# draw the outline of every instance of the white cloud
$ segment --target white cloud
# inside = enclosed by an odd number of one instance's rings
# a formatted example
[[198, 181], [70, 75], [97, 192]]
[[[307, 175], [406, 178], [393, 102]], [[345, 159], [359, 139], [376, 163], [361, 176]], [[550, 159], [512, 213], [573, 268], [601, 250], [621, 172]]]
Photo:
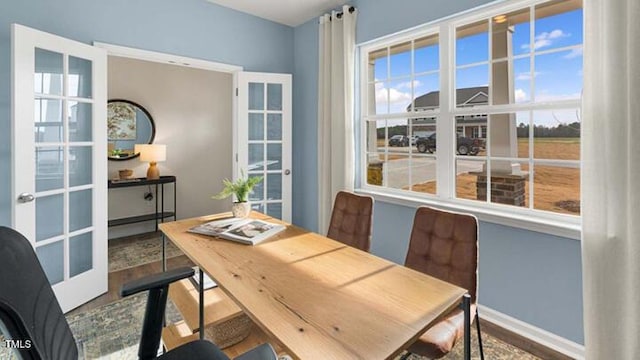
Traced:
[[[535, 50], [542, 48], [552, 45], [554, 40], [565, 37], [571, 36], [571, 34], [566, 33], [560, 29], [556, 29], [549, 32], [544, 32], [540, 34], [535, 37], [534, 48]], [[528, 43], [521, 46], [522, 49], [530, 49], [530, 44]]]
[[[531, 80], [532, 77], [530, 72], [526, 72], [522, 73], [519, 73], [516, 77], [516, 81], [522, 81]], [[542, 73], [539, 72], [534, 72], [533, 77], [536, 77]]]
[[583, 49], [581, 48], [575, 48], [571, 50], [571, 52], [563, 56], [564, 59], [571, 59], [582, 56], [583, 54]]
[[422, 84], [423, 83], [418, 80], [414, 80], [412, 81], [408, 81], [399, 83], [394, 87], [397, 89], [411, 89], [411, 85], [413, 84], [413, 87], [416, 88], [422, 85]]
[[391, 104], [404, 103], [402, 104], [408, 105], [411, 101], [411, 96], [410, 92], [403, 92], [395, 88], [385, 88], [383, 83], [376, 83], [375, 87], [376, 87], [375, 95], [376, 99], [376, 103], [386, 103], [388, 98]]
[[515, 101], [518, 102], [522, 102], [528, 99], [528, 96], [526, 92], [522, 89], [516, 89], [515, 92]]
[[538, 102], [552, 101], [571, 100], [580, 99], [582, 94], [578, 92], [579, 93], [565, 94], [553, 94], [546, 90], [540, 90], [540, 92], [536, 94], [535, 101]]

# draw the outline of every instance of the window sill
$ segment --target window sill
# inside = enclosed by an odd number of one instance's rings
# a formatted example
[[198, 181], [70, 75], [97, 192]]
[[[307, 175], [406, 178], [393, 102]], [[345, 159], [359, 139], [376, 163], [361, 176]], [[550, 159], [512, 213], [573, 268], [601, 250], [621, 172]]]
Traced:
[[[465, 212], [473, 214], [481, 221], [533, 231], [576, 240], [580, 241], [581, 233], [581, 221], [579, 217], [567, 216], [561, 215], [555, 216], [552, 213], [549, 217], [526, 215], [520, 214], [510, 209], [500, 209], [495, 206], [481, 206], [455, 201], [445, 201], [441, 199], [430, 198], [391, 193], [362, 188], [356, 190], [356, 192], [373, 196], [376, 201], [414, 208], [425, 205], [438, 207], [448, 211]], [[553, 217], [559, 218], [561, 219], [553, 219]]]

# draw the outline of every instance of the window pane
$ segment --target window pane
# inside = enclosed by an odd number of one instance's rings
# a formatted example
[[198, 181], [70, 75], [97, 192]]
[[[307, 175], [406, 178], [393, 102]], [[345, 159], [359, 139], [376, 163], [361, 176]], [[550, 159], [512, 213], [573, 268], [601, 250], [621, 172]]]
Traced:
[[383, 175], [387, 177], [385, 185], [387, 187], [397, 189], [409, 190], [410, 182], [410, 161], [408, 155], [402, 154], [398, 152], [393, 152], [389, 151], [387, 155], [387, 159], [384, 165], [386, 174]]
[[69, 141], [73, 142], [76, 141], [92, 141], [93, 138], [92, 133], [92, 104], [73, 101], [68, 101], [68, 111]]
[[69, 186], [77, 186], [92, 184], [92, 146], [74, 146], [69, 148]]
[[390, 47], [390, 77], [394, 78], [399, 77], [407, 76], [411, 74], [411, 42], [407, 42]]
[[264, 146], [261, 142], [261, 144], [248, 144], [248, 170], [251, 171], [264, 170]]
[[36, 241], [45, 240], [63, 234], [64, 229], [63, 228], [64, 223], [63, 219], [64, 211], [64, 196], [60, 194], [49, 196], [36, 198]]
[[280, 173], [278, 174], [268, 174], [266, 178], [267, 194], [267, 200], [282, 200], [282, 179], [283, 175]]
[[[518, 128], [519, 124], [529, 124], [529, 112], [520, 112], [518, 113], [495, 114], [489, 115], [490, 121], [488, 128], [490, 141], [489, 147], [487, 152], [489, 156], [495, 157], [512, 158], [522, 157], [523, 158], [528, 158], [528, 138], [525, 137], [525, 142], [521, 144], [518, 139], [519, 135]], [[522, 135], [528, 136], [528, 132]]]
[[248, 134], [248, 140], [264, 140], [264, 113], [249, 113]]
[[377, 121], [371, 121], [367, 122], [366, 151], [370, 153], [374, 153], [379, 151], [379, 147], [381, 147], [380, 151], [384, 151], [385, 145], [387, 143], [386, 126], [386, 120], [379, 120]]
[[535, 11], [535, 36], [534, 51], [539, 51], [569, 46], [583, 43], [583, 31], [582, 27], [583, 21], [582, 1], [571, 1], [559, 0], [546, 3], [536, 6]]
[[472, 63], [485, 62], [489, 60], [488, 43], [489, 45], [488, 28], [488, 21], [481, 21], [479, 22], [463, 26], [456, 29], [456, 65], [459, 66]]
[[70, 277], [76, 276], [93, 268], [92, 262], [93, 258], [93, 250], [92, 231], [84, 234], [76, 236], [70, 238], [69, 243], [69, 257]]
[[282, 124], [282, 114], [267, 114], [267, 140], [282, 140], [282, 131], [283, 133]]
[[34, 127], [35, 142], [60, 142], [64, 141], [64, 129], [62, 119], [62, 100], [43, 99], [37, 98], [35, 100], [34, 115], [35, 129]]
[[282, 90], [282, 84], [267, 84], [267, 110], [282, 110], [282, 103], [283, 99]]
[[69, 70], [68, 85], [69, 87], [68, 96], [86, 98], [92, 98], [92, 63], [90, 60], [69, 56]]
[[[516, 102], [517, 103], [523, 103], [531, 101], [531, 84], [532, 78], [536, 76], [536, 73], [532, 74], [530, 64], [530, 58], [517, 59], [513, 61], [514, 85], [514, 93], [510, 95], [510, 103]], [[496, 100], [494, 97], [494, 105]]]
[[468, 107], [488, 104], [488, 99], [489, 89], [488, 85], [489, 81], [489, 69], [488, 65], [480, 65], [467, 68], [459, 69], [456, 72], [456, 104], [460, 107]]
[[282, 144], [267, 144], [267, 170], [278, 170], [282, 169], [282, 162], [283, 158], [282, 151]]
[[439, 38], [438, 34], [433, 35], [418, 39], [414, 41], [414, 73], [419, 73], [437, 70], [440, 68], [439, 63]]
[[[249, 195], [249, 201], [260, 201], [264, 199], [264, 185], [265, 181], [264, 179], [254, 186], [253, 190]], [[249, 174], [250, 179], [251, 178], [263, 176], [260, 174]]]
[[367, 169], [366, 180], [369, 185], [383, 186], [384, 182], [383, 176], [384, 170], [383, 172], [384, 162], [386, 158], [385, 153], [367, 153]]
[[583, 70], [582, 66], [583, 62], [582, 49], [557, 52], [535, 56], [535, 72], [537, 75], [535, 79], [535, 102], [543, 102], [571, 99], [580, 99], [583, 85]]
[[414, 81], [407, 77], [403, 79], [395, 80], [388, 82], [388, 88], [390, 113], [403, 113], [409, 111], [411, 106], [412, 100], [412, 88]]
[[265, 205], [267, 209], [266, 211], [267, 215], [268, 215], [274, 218], [281, 219], [282, 217], [282, 203], [269, 203]]
[[387, 47], [383, 49], [379, 50], [369, 53], [369, 77], [368, 75], [369, 82], [379, 81], [384, 80], [388, 78], [388, 54]]
[[389, 92], [388, 88], [390, 86], [388, 82], [377, 82], [373, 84], [374, 88], [373, 91], [373, 95], [374, 96], [370, 97], [370, 101], [373, 101], [373, 105], [370, 109], [369, 114], [389, 114]]
[[64, 152], [62, 147], [38, 147], [35, 149], [36, 177], [36, 191], [40, 192], [50, 190], [59, 189], [63, 187]]
[[248, 96], [249, 110], [264, 110], [264, 83], [249, 83], [249, 91]]
[[411, 190], [417, 192], [436, 194], [436, 160], [435, 156], [413, 156], [410, 163], [411, 177]]
[[456, 136], [457, 140], [455, 146], [455, 150], [458, 155], [469, 156], [476, 156], [484, 145], [484, 142], [482, 138], [473, 138], [474, 130], [477, 135], [481, 131], [481, 127], [486, 125], [486, 115], [467, 115], [465, 116], [456, 116]]
[[575, 215], [580, 215], [580, 170], [577, 164], [573, 167], [552, 166], [534, 163], [534, 207], [535, 209]]
[[92, 189], [69, 192], [69, 231], [71, 232], [83, 229], [93, 225], [92, 210], [93, 206]]
[[58, 241], [47, 245], [36, 248], [36, 253], [42, 267], [51, 285], [53, 285], [64, 280], [64, 241]]
[[59, 53], [54, 52], [38, 48], [35, 48], [35, 61], [34, 88], [36, 93], [51, 95], [62, 95], [63, 77], [63, 55]]
[[458, 159], [456, 162], [456, 197], [462, 199], [486, 201], [486, 184], [486, 174], [483, 172], [487, 161], [482, 161], [462, 159]]
[[553, 159], [576, 160], [580, 160], [580, 112], [577, 108], [572, 110], [535, 111], [533, 115], [534, 125], [534, 142], [533, 146], [534, 158], [539, 159]]
[[[440, 83], [439, 85], [440, 77], [438, 73], [433, 74], [418, 76], [412, 81], [414, 99], [413, 104], [413, 111], [420, 111], [431, 110], [439, 108], [439, 91]], [[410, 107], [407, 111], [411, 111]]]

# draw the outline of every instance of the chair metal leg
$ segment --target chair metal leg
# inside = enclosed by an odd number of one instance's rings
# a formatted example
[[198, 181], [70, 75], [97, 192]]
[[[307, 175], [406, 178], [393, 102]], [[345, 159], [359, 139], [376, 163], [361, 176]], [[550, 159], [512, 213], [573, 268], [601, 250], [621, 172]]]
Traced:
[[398, 360], [406, 360], [412, 353], [408, 351], [406, 351], [403, 355], [402, 354]]
[[481, 333], [479, 318], [479, 316], [477, 308], [476, 307], [476, 312], [475, 319], [477, 331], [478, 342], [480, 355], [481, 360], [484, 360], [484, 356], [483, 349]]

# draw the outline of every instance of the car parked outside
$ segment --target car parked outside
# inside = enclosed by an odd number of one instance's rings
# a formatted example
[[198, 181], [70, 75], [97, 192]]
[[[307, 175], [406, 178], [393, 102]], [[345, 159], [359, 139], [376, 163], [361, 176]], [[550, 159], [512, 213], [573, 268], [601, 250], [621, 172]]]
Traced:
[[393, 135], [389, 140], [388, 145], [391, 146], [402, 146], [404, 147], [409, 146], [409, 142], [410, 142], [408, 137], [404, 135]]
[[[459, 155], [477, 155], [480, 149], [478, 139], [474, 139], [462, 136], [458, 133], [457, 140], [456, 150]], [[425, 152], [433, 153], [436, 149], [436, 132], [426, 137], [422, 137], [417, 140], [416, 143], [417, 150], [422, 153], [427, 153]]]

